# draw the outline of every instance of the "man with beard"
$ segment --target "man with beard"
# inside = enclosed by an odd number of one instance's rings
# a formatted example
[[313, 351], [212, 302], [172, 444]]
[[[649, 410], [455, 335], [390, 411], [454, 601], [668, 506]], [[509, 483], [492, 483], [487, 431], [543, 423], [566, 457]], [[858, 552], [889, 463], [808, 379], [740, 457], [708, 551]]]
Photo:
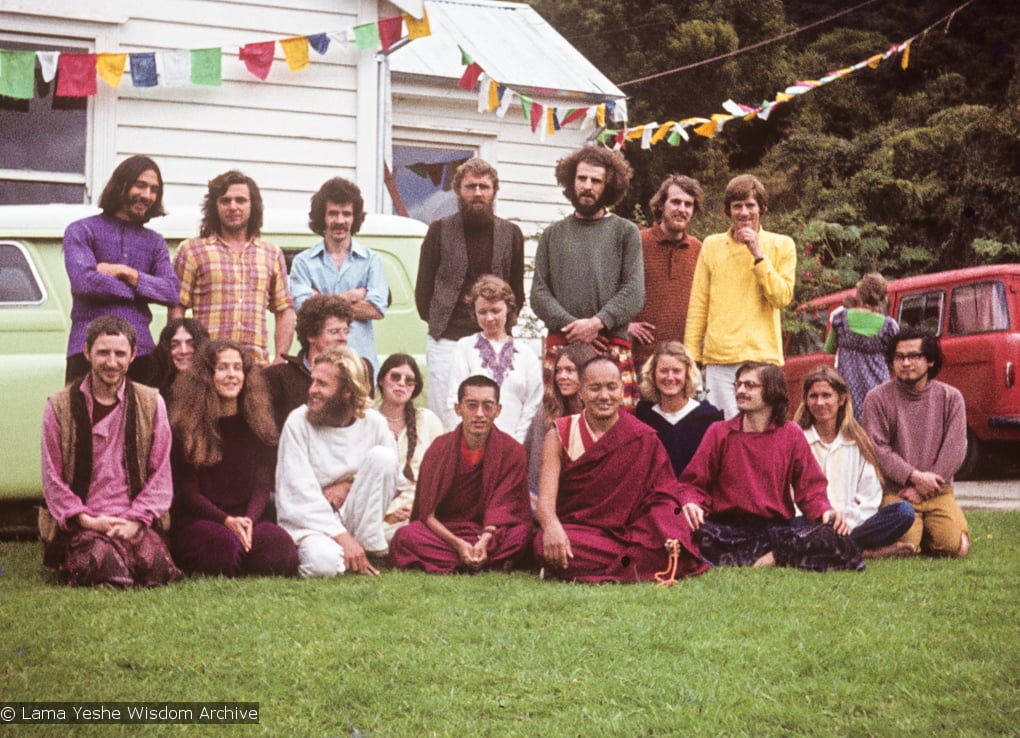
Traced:
[[348, 571], [373, 575], [389, 553], [382, 523], [386, 506], [394, 498], [400, 470], [395, 442], [382, 415], [369, 408], [368, 390], [363, 377], [362, 360], [348, 347], [333, 347], [317, 355], [312, 365], [312, 381], [306, 405], [289, 414], [281, 435], [276, 472], [276, 502], [278, 523], [292, 536], [298, 548], [300, 577], [333, 577]]
[[649, 203], [655, 225], [641, 231], [644, 270], [645, 300], [643, 309], [629, 325], [628, 332], [633, 340], [635, 370], [640, 371], [658, 344], [668, 341], [683, 341], [687, 310], [695, 268], [701, 248], [701, 241], [687, 232], [691, 221], [702, 209], [703, 191], [698, 181], [684, 175], [672, 174], [663, 181]]
[[872, 389], [865, 398], [863, 424], [871, 439], [886, 485], [883, 506], [902, 499], [908, 501], [916, 511], [914, 524], [901, 539], [924, 553], [964, 558], [969, 552], [970, 539], [967, 521], [954, 496], [953, 477], [964, 461], [967, 441], [966, 413], [963, 396], [956, 388], [935, 380], [943, 364], [943, 355], [937, 337], [919, 329], [908, 326], [890, 340], [886, 355], [887, 362], [895, 378]]
[[65, 231], [63, 242], [64, 259], [72, 293], [71, 328], [68, 343], [65, 383], [88, 374], [92, 367], [82, 350], [87, 324], [102, 315], [117, 315], [127, 320], [137, 334], [137, 354], [128, 371], [130, 378], [144, 381], [149, 373], [149, 356], [155, 346], [149, 327], [152, 317], [148, 302], [154, 302], [170, 306], [177, 305], [179, 283], [170, 261], [166, 242], [161, 235], [143, 226], [151, 219], [165, 214], [163, 206], [163, 180], [157, 164], [148, 157], [135, 155], [117, 165], [99, 200], [102, 213], [71, 223]]
[[458, 213], [434, 221], [430, 226], [421, 247], [415, 290], [416, 305], [420, 317], [428, 323], [427, 362], [429, 372], [427, 395], [429, 409], [442, 418], [449, 415], [445, 402], [451, 391], [448, 380], [451, 359], [457, 340], [479, 331], [472, 309], [464, 299], [477, 279], [484, 274], [493, 274], [509, 282], [519, 307], [524, 305], [524, 238], [519, 226], [494, 215], [494, 203], [500, 185], [496, 168], [476, 156], [467, 160], [457, 168], [452, 183], [459, 205]]
[[325, 182], [311, 200], [308, 226], [324, 240], [296, 256], [293, 261], [291, 278], [296, 304], [299, 309], [306, 298], [316, 294], [337, 294], [350, 302], [353, 318], [347, 344], [372, 365], [371, 375], [379, 366], [372, 321], [384, 318], [389, 302], [389, 290], [381, 256], [354, 239], [365, 219], [364, 201], [359, 188], [353, 183], [341, 177], [335, 177]]
[[549, 226], [540, 237], [531, 292], [532, 308], [548, 329], [543, 370], [546, 387], [551, 384], [556, 359], [563, 345], [585, 343], [611, 357], [620, 369], [624, 388], [623, 407], [633, 408], [639, 397], [628, 331], [629, 324], [643, 307], [645, 299], [643, 264], [640, 233], [634, 224], [609, 212], [607, 208], [619, 202], [625, 194], [633, 172], [621, 153], [596, 146], [586, 146], [558, 161], [555, 176], [574, 208], [573, 214]]
[[236, 170], [230, 170], [210, 180], [203, 206], [203, 218], [199, 237], [182, 241], [175, 257], [174, 266], [181, 282], [179, 306], [171, 311], [170, 318], [182, 318], [189, 307], [195, 318], [207, 328], [211, 339], [232, 339], [253, 353], [258, 364], [269, 364], [267, 310], [275, 314], [274, 348], [275, 362], [280, 363], [293, 340], [295, 316], [284, 255], [280, 247], [259, 238], [263, 222], [263, 203], [259, 188], [253, 179]]
[[[834, 509], [828, 499], [827, 481], [799, 425], [787, 419], [788, 397], [786, 379], [778, 366], [762, 362], [748, 362], [738, 367], [733, 388], [740, 415], [711, 425], [679, 480], [683, 514], [700, 549], [702, 558], [715, 566], [728, 565], [762, 567], [779, 565], [817, 571], [864, 568], [861, 552], [851, 538], [844, 514]], [[810, 523], [801, 525], [794, 521], [797, 506]]]
[[792, 300], [795, 281], [796, 249], [791, 237], [765, 231], [760, 225], [760, 218], [767, 210], [767, 194], [761, 182], [753, 175], [739, 175], [728, 183], [724, 194], [725, 209], [731, 223], [729, 231], [706, 237], [697, 261], [686, 319], [685, 342], [696, 361], [705, 365], [705, 382], [709, 392], [708, 401], [720, 408], [728, 420], [738, 413], [732, 389], [738, 366], [745, 362], [757, 361], [783, 365], [781, 311]]
[[583, 412], [558, 418], [543, 443], [537, 515], [541, 528], [532, 545], [546, 577], [592, 583], [608, 581], [629, 582], [654, 579], [657, 573], [672, 569], [675, 576], [694, 576], [708, 568], [698, 557], [680, 507], [679, 488], [669, 458], [654, 429], [620, 408], [624, 388], [617, 364], [606, 356], [596, 356], [580, 369]]

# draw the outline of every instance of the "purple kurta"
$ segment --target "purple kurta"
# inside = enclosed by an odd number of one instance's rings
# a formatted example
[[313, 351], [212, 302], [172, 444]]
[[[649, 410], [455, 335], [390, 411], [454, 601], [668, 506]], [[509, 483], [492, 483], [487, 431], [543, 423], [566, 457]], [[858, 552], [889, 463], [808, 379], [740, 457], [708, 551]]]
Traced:
[[[144, 357], [154, 349], [154, 343], [149, 328], [152, 316], [148, 303], [154, 302], [172, 307], [178, 303], [180, 285], [169, 258], [168, 247], [163, 237], [155, 231], [110, 215], [98, 214], [72, 223], [66, 228], [63, 241], [64, 259], [72, 293], [71, 326], [67, 352], [68, 357], [81, 353], [85, 342], [85, 329], [88, 323], [102, 315], [111, 314], [125, 318], [137, 331], [137, 354]], [[139, 284], [135, 287], [97, 270], [97, 263], [125, 264], [137, 270]]]
[[559, 482], [556, 511], [570, 542], [573, 557], [564, 571], [543, 561], [543, 535], [541, 530], [534, 539], [534, 551], [549, 575], [564, 579], [591, 583], [607, 581], [628, 582], [652, 579], [669, 564], [666, 540], [677, 540], [681, 549], [677, 577], [694, 576], [708, 568], [700, 559], [681, 509], [678, 486], [669, 458], [655, 431], [628, 413], [622, 412], [614, 426], [574, 461], [564, 459]]

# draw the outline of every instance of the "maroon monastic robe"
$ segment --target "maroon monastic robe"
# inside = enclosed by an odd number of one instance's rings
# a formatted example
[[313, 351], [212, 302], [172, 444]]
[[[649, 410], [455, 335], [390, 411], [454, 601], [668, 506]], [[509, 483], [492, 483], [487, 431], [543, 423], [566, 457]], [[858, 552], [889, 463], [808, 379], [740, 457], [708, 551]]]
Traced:
[[421, 568], [430, 572], [447, 573], [464, 568], [456, 552], [426, 526], [425, 521], [432, 513], [454, 534], [472, 544], [476, 542], [486, 526], [496, 526], [496, 531], [488, 546], [488, 560], [483, 569], [501, 568], [519, 557], [526, 547], [531, 529], [530, 500], [527, 483], [526, 451], [515, 439], [493, 427], [479, 465], [471, 468], [463, 458], [461, 451], [462, 428], [458, 426], [455, 430], [438, 437], [424, 454], [420, 469], [410, 523], [396, 532], [390, 546], [391, 561], [399, 568]]
[[699, 574], [709, 568], [700, 558], [681, 508], [678, 485], [667, 454], [654, 430], [628, 413], [622, 411], [615, 425], [573, 462], [564, 455], [558, 489], [556, 511], [570, 542], [573, 557], [564, 571], [543, 561], [543, 538], [541, 530], [533, 541], [535, 554], [544, 565], [547, 575], [584, 582], [629, 582], [654, 579], [656, 573], [668, 569], [667, 539], [679, 542], [678, 578]]

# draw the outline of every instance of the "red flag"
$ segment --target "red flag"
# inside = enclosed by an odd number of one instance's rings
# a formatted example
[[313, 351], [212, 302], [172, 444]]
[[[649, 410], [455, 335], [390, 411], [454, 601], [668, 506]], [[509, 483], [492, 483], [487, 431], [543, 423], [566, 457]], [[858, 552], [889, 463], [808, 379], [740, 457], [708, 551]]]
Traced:
[[587, 113], [588, 109], [587, 107], [582, 107], [568, 112], [568, 113], [560, 122], [560, 126], [565, 126], [577, 120], [584, 118]]
[[275, 41], [264, 42], [249, 44], [241, 47], [239, 51], [239, 59], [244, 62], [247, 70], [263, 81], [267, 78], [272, 64], [275, 52]]
[[531, 113], [530, 120], [532, 132], [535, 132], [544, 115], [544, 110], [542, 105], [536, 102], [533, 102], [531, 108]]
[[473, 89], [483, 71], [482, 67], [477, 62], [472, 62], [465, 70], [458, 84], [458, 86], [464, 89], [469, 90]]
[[97, 91], [97, 78], [96, 74], [97, 54], [70, 53], [64, 52], [59, 55], [57, 85], [56, 96], [81, 97], [96, 95]]
[[433, 163], [429, 164], [426, 164], [426, 170], [433, 185], [437, 187], [441, 186], [444, 177], [445, 163]]
[[389, 17], [378, 21], [378, 27], [381, 46], [383, 51], [388, 50], [391, 45], [400, 39], [402, 30], [403, 22], [402, 16]]

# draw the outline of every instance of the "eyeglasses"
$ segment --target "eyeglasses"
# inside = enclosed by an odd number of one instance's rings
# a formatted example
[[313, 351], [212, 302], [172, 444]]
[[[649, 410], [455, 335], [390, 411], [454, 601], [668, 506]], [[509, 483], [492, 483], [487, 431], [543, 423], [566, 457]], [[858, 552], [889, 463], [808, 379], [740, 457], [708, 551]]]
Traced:
[[416, 386], [417, 382], [413, 375], [404, 375], [396, 372], [392, 372], [387, 375], [391, 383], [398, 384], [402, 384], [410, 386]]
[[733, 385], [735, 390], [739, 390], [743, 387], [745, 387], [749, 390], [754, 390], [758, 388], [762, 387], [762, 383], [746, 380], [736, 380]]
[[331, 336], [340, 337], [345, 337], [349, 336], [350, 332], [350, 327], [344, 327], [342, 328], [336, 328], [324, 329], [323, 332]]
[[911, 353], [894, 353], [893, 358], [894, 362], [913, 362], [918, 361], [925, 357], [924, 353], [915, 352]]

